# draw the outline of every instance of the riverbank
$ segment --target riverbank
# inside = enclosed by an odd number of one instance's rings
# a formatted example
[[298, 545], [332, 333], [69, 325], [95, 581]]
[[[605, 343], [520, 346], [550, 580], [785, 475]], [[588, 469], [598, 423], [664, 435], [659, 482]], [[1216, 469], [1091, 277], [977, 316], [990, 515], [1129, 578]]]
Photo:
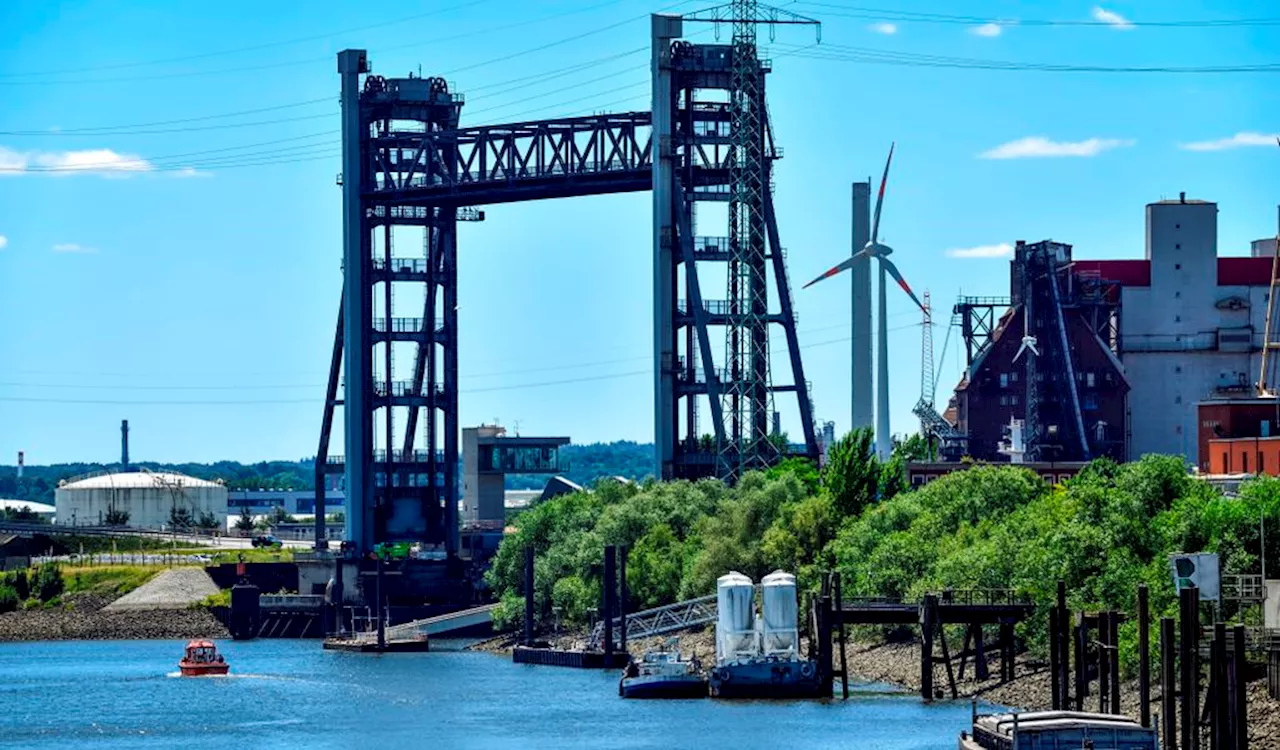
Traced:
[[224, 626], [207, 610], [195, 608], [157, 610], [133, 610], [113, 611], [104, 609], [119, 597], [93, 593], [64, 595], [60, 606], [36, 608], [0, 614], [0, 642], [62, 640], [170, 639], [227, 638], [229, 634]]

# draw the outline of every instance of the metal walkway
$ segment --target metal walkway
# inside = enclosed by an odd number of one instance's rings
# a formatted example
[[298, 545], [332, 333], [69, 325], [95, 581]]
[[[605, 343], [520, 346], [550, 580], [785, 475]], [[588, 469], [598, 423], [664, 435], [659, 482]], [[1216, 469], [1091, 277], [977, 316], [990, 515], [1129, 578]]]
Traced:
[[[627, 633], [628, 639], [654, 636], [707, 624], [714, 622], [717, 616], [717, 603], [715, 594], [633, 613], [626, 615]], [[590, 634], [588, 642], [589, 648], [599, 648], [603, 642], [603, 620], [595, 624]]]
[[[492, 612], [499, 605], [495, 603], [391, 626], [385, 629], [385, 638], [386, 642], [416, 640], [423, 636], [435, 636], [492, 622]], [[354, 640], [373, 641], [378, 637], [375, 630], [356, 634]]]

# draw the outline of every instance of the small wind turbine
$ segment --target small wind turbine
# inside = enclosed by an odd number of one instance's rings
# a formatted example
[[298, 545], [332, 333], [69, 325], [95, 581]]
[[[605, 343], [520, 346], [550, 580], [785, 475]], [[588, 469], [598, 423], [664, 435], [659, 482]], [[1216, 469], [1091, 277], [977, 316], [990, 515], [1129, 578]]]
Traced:
[[874, 258], [878, 261], [880, 274], [879, 295], [877, 376], [876, 391], [877, 396], [876, 419], [876, 451], [881, 458], [888, 458], [891, 451], [891, 434], [889, 425], [887, 320], [886, 307], [886, 272], [890, 275], [920, 309], [925, 312], [925, 307], [912, 290], [896, 267], [887, 257], [893, 252], [892, 248], [878, 242], [878, 233], [883, 202], [894, 149], [892, 143], [876, 202], [870, 240], [863, 249], [806, 284], [803, 289], [851, 268], [858, 262]]

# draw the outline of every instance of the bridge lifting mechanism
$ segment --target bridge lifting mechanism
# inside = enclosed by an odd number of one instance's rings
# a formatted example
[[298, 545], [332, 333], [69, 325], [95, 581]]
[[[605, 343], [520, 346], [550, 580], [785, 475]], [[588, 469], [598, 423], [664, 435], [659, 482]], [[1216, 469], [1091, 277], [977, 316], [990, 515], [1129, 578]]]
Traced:
[[[459, 125], [464, 99], [439, 78], [373, 76], [363, 50], [345, 50], [337, 56], [342, 81], [344, 278], [317, 458], [317, 519], [323, 519], [323, 473], [343, 473], [347, 487], [346, 538], [362, 553], [382, 542], [411, 540], [437, 545], [452, 559], [458, 554], [458, 375], [457, 222], [484, 218], [475, 205], [652, 190], [654, 203], [654, 335], [656, 473], [666, 479], [717, 476], [729, 481], [792, 454], [819, 459], [808, 384], [804, 375], [772, 192], [772, 168], [777, 158], [763, 90], [768, 63], [757, 59], [754, 37], [755, 23], [800, 23], [782, 10], [756, 15], [756, 3], [733, 3], [730, 12], [686, 19], [732, 22], [735, 40], [729, 45], [695, 45], [681, 40], [682, 18], [653, 15], [653, 110], [469, 127]], [[805, 441], [785, 446], [769, 435], [773, 398], [793, 393]], [[695, 236], [695, 207], [701, 203], [728, 203], [728, 236]], [[788, 347], [789, 382], [775, 383], [768, 358], [769, 332], [780, 326]], [[715, 263], [727, 267], [727, 300], [704, 299], [700, 270]], [[329, 444], [336, 407], [343, 406], [345, 455], [330, 455]], [[720, 367], [712, 357], [712, 328], [723, 328], [727, 354]], [[699, 431], [699, 414], [712, 416], [708, 435]], [[395, 296], [417, 305], [410, 313], [397, 307]]]

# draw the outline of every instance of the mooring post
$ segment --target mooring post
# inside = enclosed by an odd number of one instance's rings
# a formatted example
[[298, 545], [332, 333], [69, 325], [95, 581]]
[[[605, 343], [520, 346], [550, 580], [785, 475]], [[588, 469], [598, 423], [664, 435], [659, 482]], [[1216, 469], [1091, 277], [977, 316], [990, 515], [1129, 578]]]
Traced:
[[1110, 678], [1111, 674], [1110, 661], [1112, 655], [1110, 639], [1110, 629], [1107, 611], [1101, 611], [1097, 613], [1098, 671], [1098, 713], [1110, 713]]
[[1060, 708], [1065, 709], [1070, 707], [1069, 688], [1069, 637], [1070, 629], [1065, 580], [1058, 580], [1057, 585], [1057, 640], [1054, 647], [1058, 649], [1058, 671], [1054, 672], [1054, 678], [1059, 684], [1059, 690], [1061, 697]]
[[1111, 670], [1110, 682], [1111, 690], [1111, 697], [1110, 701], [1112, 714], [1122, 714], [1120, 699], [1120, 669], [1119, 646], [1119, 630], [1120, 612], [1112, 610], [1109, 614], [1109, 624], [1111, 651], [1109, 662]]
[[1176, 689], [1176, 683], [1174, 679], [1175, 667], [1175, 619], [1163, 616], [1160, 620], [1160, 658], [1161, 706], [1163, 750], [1177, 750], [1176, 724], [1177, 720]]
[[1015, 676], [1014, 656], [1014, 636], [1013, 623], [1007, 619], [1002, 619], [999, 626], [999, 636], [1001, 644], [1001, 676], [1002, 682], [1008, 682], [1013, 680]]
[[375, 560], [376, 569], [377, 629], [377, 647], [380, 652], [385, 649], [385, 622], [386, 618], [385, 601], [383, 590], [383, 578], [384, 568], [381, 553], [376, 553]]
[[1149, 631], [1150, 622], [1149, 601], [1149, 592], [1147, 584], [1139, 584], [1138, 591], [1139, 687], [1140, 713], [1140, 722], [1143, 727], [1151, 727], [1150, 704], [1150, 654]]
[[936, 625], [937, 605], [938, 598], [936, 594], [925, 594], [921, 606], [921, 633], [922, 637], [920, 669], [921, 673], [921, 698], [927, 702], [932, 701], [934, 696], [933, 685], [933, 642]]
[[835, 617], [839, 641], [841, 678], [842, 682], [842, 699], [849, 699], [848, 670], [846, 652], [846, 634], [844, 625], [841, 574], [837, 570], [833, 575], [834, 591], [834, 609], [831, 615]]
[[1059, 645], [1061, 638], [1059, 631], [1060, 620], [1058, 607], [1054, 606], [1050, 608], [1049, 619], [1049, 650], [1051, 685], [1051, 706], [1053, 710], [1060, 710], [1064, 708], [1064, 704], [1061, 692], [1061, 682], [1059, 678], [1062, 667], [1060, 660], [1061, 651]]
[[1075, 710], [1084, 711], [1084, 700], [1088, 691], [1087, 655], [1088, 647], [1088, 629], [1083, 612], [1075, 614], [1075, 687]]
[[828, 589], [820, 598], [818, 623], [819, 629], [818, 639], [817, 676], [824, 692], [819, 697], [831, 697], [833, 684], [832, 669], [833, 656], [832, 649], [832, 598]]
[[606, 545], [604, 552], [604, 571], [602, 613], [603, 621], [603, 645], [605, 664], [612, 667], [614, 647], [613, 634], [613, 628], [614, 598], [616, 590], [616, 565], [615, 549], [614, 545]]
[[1247, 697], [1247, 658], [1245, 628], [1244, 624], [1238, 624], [1233, 627], [1233, 688], [1233, 732], [1235, 743], [1235, 750], [1248, 750]]
[[618, 550], [618, 568], [619, 590], [618, 614], [619, 620], [619, 647], [623, 652], [627, 652], [627, 628], [628, 592], [626, 574], [626, 566], [629, 549], [625, 546], [620, 546]]
[[1228, 737], [1231, 723], [1228, 719], [1228, 699], [1229, 693], [1226, 687], [1226, 624], [1219, 621], [1214, 624], [1214, 633], [1210, 651], [1210, 696], [1206, 699], [1211, 699], [1211, 749], [1216, 750], [1229, 750]]
[[535, 550], [531, 545], [524, 548], [524, 586], [525, 602], [524, 625], [524, 645], [529, 647], [533, 646], [534, 632], [534, 570]]
[[1182, 732], [1182, 745], [1185, 750], [1199, 750], [1198, 675], [1198, 648], [1199, 644], [1198, 589], [1192, 586], [1180, 590], [1180, 642], [1181, 694], [1180, 719]]

